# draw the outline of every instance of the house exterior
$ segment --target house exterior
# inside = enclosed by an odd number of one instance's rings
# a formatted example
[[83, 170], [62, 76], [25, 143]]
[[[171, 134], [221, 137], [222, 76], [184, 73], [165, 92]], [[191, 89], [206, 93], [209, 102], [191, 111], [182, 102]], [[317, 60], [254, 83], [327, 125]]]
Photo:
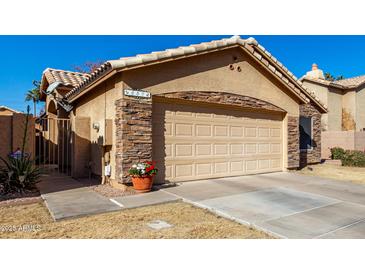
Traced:
[[313, 91], [328, 108], [328, 113], [322, 115], [322, 157], [327, 159], [330, 155], [330, 148], [337, 146], [352, 150], [365, 150], [365, 97], [365, 75], [356, 77], [333, 81], [325, 80], [323, 72], [316, 64], [313, 63], [312, 70], [307, 72], [301, 79], [304, 85]]
[[71, 174], [71, 149], [72, 145], [71, 138], [72, 138], [71, 125], [69, 118], [69, 114], [71, 107], [64, 98], [65, 94], [88, 77], [88, 74], [47, 68], [42, 75], [40, 87], [41, 93], [40, 100], [45, 102], [45, 112], [37, 120], [37, 132], [36, 141], [37, 163], [41, 165], [45, 169], [56, 169]]
[[84, 166], [91, 162], [92, 173], [114, 184], [129, 182], [128, 170], [136, 161], [156, 160], [159, 173], [154, 183], [175, 182], [281, 171], [321, 161], [321, 115], [327, 112], [326, 106], [283, 65], [253, 38], [245, 39], [235, 36], [231, 38], [108, 61], [65, 94], [63, 98], [73, 108], [68, 114], [72, 130], [72, 176], [85, 176]]
[[[0, 138], [1, 142], [0, 149], [0, 157], [6, 159], [9, 154], [13, 152], [18, 148], [22, 148], [25, 126], [26, 114], [17, 111], [5, 106], [0, 106]], [[35, 132], [34, 119], [31, 114], [29, 117], [28, 124], [25, 147], [25, 152], [34, 157], [35, 141]]]

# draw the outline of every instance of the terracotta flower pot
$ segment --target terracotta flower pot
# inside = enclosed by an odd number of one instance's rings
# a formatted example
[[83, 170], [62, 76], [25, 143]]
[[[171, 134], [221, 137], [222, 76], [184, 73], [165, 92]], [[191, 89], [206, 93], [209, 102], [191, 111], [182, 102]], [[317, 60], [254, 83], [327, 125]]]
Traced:
[[153, 180], [153, 176], [147, 176], [145, 177], [132, 177], [132, 181], [134, 189], [138, 192], [149, 192], [152, 188]]

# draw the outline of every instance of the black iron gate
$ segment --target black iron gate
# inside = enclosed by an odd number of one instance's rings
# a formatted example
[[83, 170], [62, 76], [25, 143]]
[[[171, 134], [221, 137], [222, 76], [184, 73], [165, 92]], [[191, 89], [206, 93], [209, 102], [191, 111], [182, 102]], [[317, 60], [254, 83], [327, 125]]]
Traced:
[[46, 118], [38, 118], [36, 124], [36, 164], [46, 173], [52, 174], [56, 173], [67, 175], [71, 175], [71, 124], [69, 119], [59, 118], [52, 118], [48, 117]]

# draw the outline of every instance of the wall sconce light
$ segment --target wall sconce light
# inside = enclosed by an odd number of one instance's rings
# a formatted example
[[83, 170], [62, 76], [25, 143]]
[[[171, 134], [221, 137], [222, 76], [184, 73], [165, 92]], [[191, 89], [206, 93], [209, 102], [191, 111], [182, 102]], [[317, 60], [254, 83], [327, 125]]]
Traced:
[[100, 126], [101, 125], [97, 122], [94, 122], [93, 125], [93, 129], [94, 129], [98, 132], [99, 132]]

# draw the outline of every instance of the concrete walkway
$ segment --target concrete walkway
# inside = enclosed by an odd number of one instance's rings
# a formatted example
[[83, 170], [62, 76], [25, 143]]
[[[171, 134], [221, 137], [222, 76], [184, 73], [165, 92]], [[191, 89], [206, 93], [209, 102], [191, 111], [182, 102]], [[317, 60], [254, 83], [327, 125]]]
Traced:
[[357, 184], [289, 173], [274, 173], [269, 174], [189, 182], [185, 183], [180, 186], [163, 190], [197, 206], [208, 209], [220, 215], [237, 221], [243, 224], [250, 225], [282, 238], [365, 238], [365, 186]]
[[42, 197], [53, 219], [57, 221], [62, 219], [80, 217], [100, 213], [110, 212], [119, 210], [151, 205], [175, 201], [180, 199], [174, 195], [159, 191], [152, 192], [144, 194], [139, 194], [131, 196], [120, 197], [111, 199], [103, 196], [91, 189], [89, 185], [85, 184], [66, 176], [43, 176], [42, 181], [37, 186], [39, 189]]

